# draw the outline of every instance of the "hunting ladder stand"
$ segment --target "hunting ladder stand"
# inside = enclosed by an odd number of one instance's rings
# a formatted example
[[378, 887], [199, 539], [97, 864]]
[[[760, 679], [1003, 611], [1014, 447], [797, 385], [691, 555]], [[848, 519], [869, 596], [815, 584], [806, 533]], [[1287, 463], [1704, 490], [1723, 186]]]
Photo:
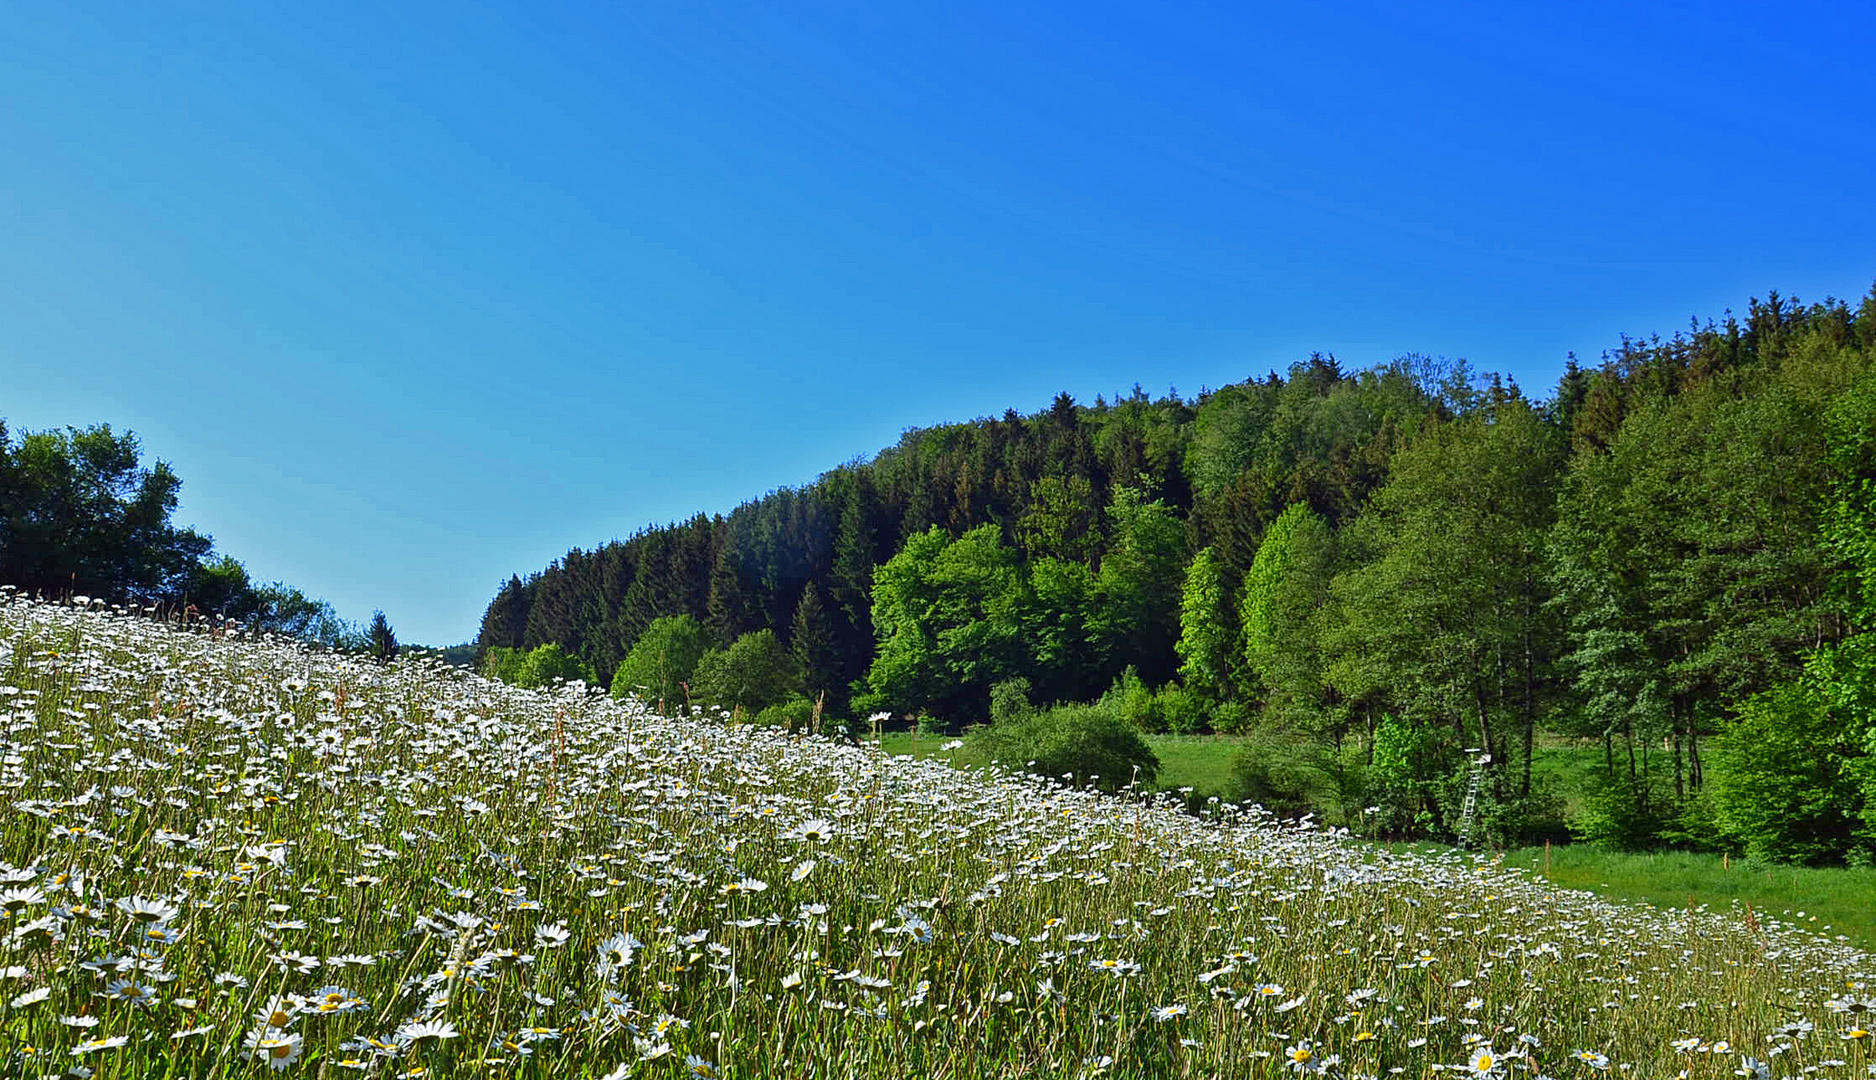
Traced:
[[1457, 840], [1459, 848], [1469, 848], [1476, 821], [1478, 798], [1484, 775], [1484, 769], [1493, 761], [1490, 752], [1481, 753], [1479, 748], [1468, 748], [1465, 752], [1474, 757], [1468, 785], [1457, 830]]

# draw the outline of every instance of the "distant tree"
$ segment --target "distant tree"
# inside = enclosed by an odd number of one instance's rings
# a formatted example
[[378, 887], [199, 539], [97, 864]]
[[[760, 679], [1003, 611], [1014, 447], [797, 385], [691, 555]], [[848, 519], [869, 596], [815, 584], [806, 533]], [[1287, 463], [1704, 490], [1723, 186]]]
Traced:
[[559, 681], [580, 681], [590, 684], [597, 682], [595, 674], [588, 664], [556, 643], [548, 643], [536, 647], [511, 662], [512, 666], [502, 669], [512, 671], [511, 682], [526, 689], [548, 687]]
[[1106, 629], [1117, 646], [1131, 652], [1143, 678], [1153, 685], [1170, 679], [1179, 664], [1175, 646], [1178, 637], [1182, 578], [1187, 559], [1186, 531], [1173, 509], [1160, 500], [1147, 501], [1137, 487], [1115, 487], [1107, 512], [1113, 541], [1099, 571], [1098, 586], [1103, 597]]
[[1243, 584], [1240, 615], [1245, 669], [1261, 686], [1270, 715], [1310, 728], [1321, 723], [1325, 667], [1321, 648], [1322, 610], [1327, 602], [1334, 566], [1333, 539], [1326, 521], [1305, 504], [1297, 503], [1282, 512], [1266, 534]]
[[76, 593], [124, 600], [182, 602], [212, 544], [208, 537], [170, 524], [181, 482], [167, 463], [159, 461], [147, 468], [140, 463], [140, 444], [134, 433], [115, 433], [108, 424], [43, 432], [22, 431], [16, 444], [0, 420], [0, 580], [53, 597]]
[[829, 694], [831, 707], [840, 712], [845, 712], [845, 689], [840, 680], [840, 658], [835, 637], [834, 620], [818, 585], [810, 580], [804, 587], [791, 620], [790, 651], [800, 676], [803, 693], [811, 700], [823, 693]]
[[397, 642], [394, 632], [383, 611], [375, 611], [368, 631], [370, 656], [381, 662], [387, 662], [397, 655]]
[[698, 662], [692, 690], [698, 698], [725, 709], [740, 710], [750, 717], [771, 705], [779, 704], [800, 691], [800, 674], [793, 658], [783, 646], [775, 633], [765, 629], [743, 635], [727, 647], [706, 652]]
[[1030, 490], [1031, 503], [1018, 522], [1017, 533], [1021, 546], [1030, 558], [1052, 557], [1073, 561], [1085, 561], [1093, 557], [1100, 547], [1099, 505], [1087, 476], [1051, 476], [1042, 478]]
[[1180, 636], [1176, 647], [1182, 661], [1178, 674], [1186, 686], [1216, 701], [1230, 696], [1233, 635], [1226, 608], [1228, 594], [1222, 572], [1210, 546], [1200, 550], [1187, 568], [1181, 596]]
[[697, 620], [687, 614], [656, 618], [619, 664], [612, 678], [611, 695], [620, 700], [630, 693], [639, 695], [668, 714], [670, 709], [689, 700], [685, 685], [692, 680], [699, 661], [709, 647], [708, 634]]

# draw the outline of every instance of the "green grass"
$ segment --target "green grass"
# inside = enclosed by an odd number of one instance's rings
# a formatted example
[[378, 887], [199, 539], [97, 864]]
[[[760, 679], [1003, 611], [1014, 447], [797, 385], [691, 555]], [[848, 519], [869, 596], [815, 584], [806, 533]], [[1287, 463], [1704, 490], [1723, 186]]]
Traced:
[[[1503, 853], [1503, 866], [1528, 870], [1534, 878], [1565, 888], [1589, 891], [1607, 899], [1642, 902], [1665, 910], [1704, 906], [1722, 913], [1738, 902], [1744, 919], [1744, 905], [1750, 904], [1757, 920], [1783, 923], [1828, 936], [1840, 935], [1861, 948], [1876, 948], [1876, 868], [1810, 868], [1747, 862], [1704, 853], [1682, 852], [1630, 853], [1602, 849], [1586, 843], [1517, 849]], [[1387, 849], [1432, 857], [1451, 853], [1454, 849], [1436, 843], [1380, 844]]]
[[[1148, 735], [1144, 738], [1160, 762], [1160, 774], [1153, 788], [1167, 792], [1187, 786], [1201, 793], [1221, 791], [1229, 775], [1231, 764], [1241, 742], [1226, 736]], [[892, 754], [920, 758], [941, 758], [963, 767], [987, 765], [967, 747], [945, 750], [945, 745], [957, 740], [955, 736], [921, 734], [915, 731], [889, 732], [882, 734], [883, 749]]]

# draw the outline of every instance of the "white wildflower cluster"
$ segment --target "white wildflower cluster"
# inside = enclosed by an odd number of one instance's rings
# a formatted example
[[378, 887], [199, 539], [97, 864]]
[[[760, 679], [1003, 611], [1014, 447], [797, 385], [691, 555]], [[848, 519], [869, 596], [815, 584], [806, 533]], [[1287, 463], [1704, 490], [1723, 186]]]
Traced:
[[180, 631], [129, 613], [7, 600], [0, 591], [0, 796], [10, 811], [0, 834], [0, 1074], [438, 1076], [1319, 1076], [1364, 1080], [1445, 1072], [1477, 1077], [1870, 1075], [1876, 967], [1867, 955], [1761, 917], [1626, 907], [1550, 887], [1475, 858], [1396, 855], [1229, 807], [1193, 818], [1172, 797], [1115, 799], [711, 718], [664, 719], [577, 686], [524, 692], [423, 661], [376, 665], [274, 642]]

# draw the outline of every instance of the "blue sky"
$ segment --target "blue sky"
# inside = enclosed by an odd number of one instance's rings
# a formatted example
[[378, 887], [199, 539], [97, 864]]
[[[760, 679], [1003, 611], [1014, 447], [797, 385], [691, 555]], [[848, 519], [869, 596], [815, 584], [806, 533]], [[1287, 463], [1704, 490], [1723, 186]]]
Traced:
[[1876, 277], [1876, 131], [1868, 9], [1845, 4], [664, 3], [618, 4], [0, 4], [0, 412], [16, 429], [112, 422], [184, 477], [180, 521], [202, 528], [261, 579], [286, 579], [359, 619], [382, 607], [403, 639], [439, 645], [470, 638], [499, 580], [649, 525], [730, 506], [892, 443], [905, 427], [1045, 407], [1054, 393], [1197, 392], [1331, 350], [1350, 368], [1412, 352], [1466, 359], [1546, 393], [1570, 351], [1593, 360], [1625, 334], [1669, 333], [1774, 289], [1806, 299], [1862, 297]]

